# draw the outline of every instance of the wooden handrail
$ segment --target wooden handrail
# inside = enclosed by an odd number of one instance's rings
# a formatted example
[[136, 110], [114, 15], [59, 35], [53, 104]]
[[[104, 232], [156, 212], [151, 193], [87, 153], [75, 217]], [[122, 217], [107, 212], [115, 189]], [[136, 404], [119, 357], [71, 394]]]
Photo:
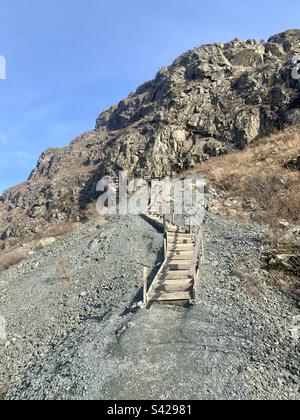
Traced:
[[143, 274], [144, 285], [143, 294], [143, 303], [146, 304], [147, 304], [147, 296], [148, 280], [148, 268], [146, 267], [144, 267]]
[[147, 298], [148, 296], [148, 295], [151, 291], [156, 280], [159, 276], [165, 267], [167, 263], [167, 259], [166, 257], [158, 272], [152, 282], [147, 293]]
[[195, 280], [197, 270], [199, 266], [201, 256], [202, 252], [201, 253], [202, 245], [202, 230], [203, 229], [199, 228], [196, 238], [196, 240], [194, 252], [192, 262], [189, 273], [189, 277]]

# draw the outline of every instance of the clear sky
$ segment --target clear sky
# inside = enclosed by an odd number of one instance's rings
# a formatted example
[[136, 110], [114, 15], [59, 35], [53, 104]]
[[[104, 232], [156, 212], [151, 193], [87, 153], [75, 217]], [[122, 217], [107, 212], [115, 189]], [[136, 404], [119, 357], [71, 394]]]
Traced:
[[41, 152], [47, 148], [65, 145], [81, 132], [94, 128], [96, 117], [100, 112], [127, 95], [141, 83], [153, 77], [159, 68], [168, 64], [181, 53], [203, 43], [227, 41], [237, 37], [243, 39], [255, 38], [260, 40], [287, 29], [299, 27], [300, 7], [299, 0], [248, 0], [58, 0], [0, 0], [0, 54], [5, 57], [7, 65], [7, 79], [0, 82], [0, 192], [6, 188], [25, 180], [34, 166]]

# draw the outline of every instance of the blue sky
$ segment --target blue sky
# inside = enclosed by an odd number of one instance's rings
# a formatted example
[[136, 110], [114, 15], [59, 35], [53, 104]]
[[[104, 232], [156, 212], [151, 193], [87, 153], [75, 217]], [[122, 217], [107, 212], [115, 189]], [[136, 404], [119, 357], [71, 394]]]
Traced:
[[160, 67], [168, 64], [181, 53], [203, 43], [226, 41], [237, 37], [243, 39], [266, 39], [271, 35], [287, 29], [299, 27], [300, 0], [290, 0], [286, 3], [276, 0], [253, 0], [244, 2], [236, 0], [77, 0], [0, 0], [0, 54], [5, 57], [7, 65], [7, 80], [0, 80], [0, 191], [26, 179], [42, 151], [49, 147], [64, 146], [80, 133], [94, 128], [96, 117], [100, 112], [124, 97], [141, 83], [152, 78]]

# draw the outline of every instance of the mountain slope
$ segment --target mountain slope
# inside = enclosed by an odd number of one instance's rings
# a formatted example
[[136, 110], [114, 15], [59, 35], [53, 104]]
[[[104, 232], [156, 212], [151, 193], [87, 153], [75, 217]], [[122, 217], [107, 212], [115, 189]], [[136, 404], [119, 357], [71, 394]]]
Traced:
[[[201, 277], [201, 300], [192, 308], [173, 308], [158, 305], [131, 315], [129, 309], [141, 299], [143, 264], [148, 265], [155, 275], [162, 258], [163, 237], [139, 217], [115, 217], [110, 224], [100, 227], [93, 220], [32, 257], [22, 264], [11, 268], [5, 273], [0, 274], [0, 311], [9, 325], [7, 341], [0, 342], [0, 386], [0, 396], [7, 400], [108, 399], [116, 400], [157, 399], [243, 400], [262, 399], [299, 400], [299, 310], [277, 289], [269, 286], [269, 274], [260, 267], [259, 259], [265, 227], [253, 223], [244, 225], [207, 214], [204, 227], [206, 260]], [[62, 276], [59, 269], [61, 258], [65, 264], [68, 276]], [[248, 271], [244, 278], [237, 274], [237, 265]]]
[[97, 197], [95, 189], [96, 182], [104, 175], [115, 176], [119, 170], [126, 170], [129, 174], [149, 179], [172, 175], [195, 166], [209, 158], [241, 148], [267, 134], [280, 129], [288, 124], [300, 121], [299, 101], [299, 82], [292, 77], [293, 60], [300, 51], [300, 30], [291, 30], [273, 37], [267, 42], [259, 42], [252, 40], [245, 42], [236, 40], [225, 44], [205, 45], [185, 53], [170, 66], [159, 71], [155, 79], [139, 87], [136, 92], [98, 117], [95, 130], [78, 137], [67, 148], [47, 150], [42, 156], [27, 182], [5, 192], [0, 200], [0, 237], [3, 249], [10, 242], [42, 231], [48, 224], [63, 223], [69, 220], [81, 220], [89, 216], [89, 205]]

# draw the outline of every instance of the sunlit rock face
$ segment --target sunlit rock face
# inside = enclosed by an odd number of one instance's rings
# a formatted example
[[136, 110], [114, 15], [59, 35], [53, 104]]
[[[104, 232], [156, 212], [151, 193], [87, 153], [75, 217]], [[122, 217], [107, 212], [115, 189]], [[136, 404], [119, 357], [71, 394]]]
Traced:
[[236, 40], [223, 44], [205, 45], [187, 52], [175, 60], [171, 66], [161, 69], [155, 79], [140, 86], [135, 93], [103, 113], [97, 118], [96, 129], [77, 138], [68, 146], [62, 149], [50, 149], [43, 154], [27, 182], [5, 192], [0, 201], [0, 233], [3, 241], [41, 230], [45, 223], [60, 223], [69, 220], [79, 220], [86, 217], [87, 206], [96, 198], [95, 184], [104, 175], [116, 176], [120, 170], [127, 171], [130, 176], [138, 176], [147, 179], [171, 176], [183, 170], [193, 167], [210, 158], [244, 147], [265, 135], [280, 129], [286, 124], [295, 124], [300, 122], [299, 110], [300, 106], [299, 81], [295, 75], [296, 58], [300, 55], [300, 30], [292, 30], [271, 37], [268, 42], [251, 40], [245, 41]]

